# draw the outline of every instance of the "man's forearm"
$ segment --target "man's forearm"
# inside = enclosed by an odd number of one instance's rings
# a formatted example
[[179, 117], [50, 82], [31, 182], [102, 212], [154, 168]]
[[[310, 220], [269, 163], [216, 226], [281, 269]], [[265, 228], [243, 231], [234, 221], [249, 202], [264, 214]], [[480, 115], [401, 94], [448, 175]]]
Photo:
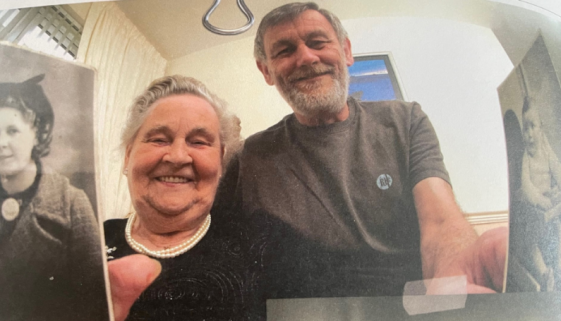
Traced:
[[454, 272], [454, 269], [450, 269], [458, 259], [458, 255], [477, 242], [477, 235], [469, 223], [460, 215], [452, 215], [452, 217], [446, 219], [436, 226], [422, 232], [421, 252], [422, 256], [423, 272], [424, 279], [439, 277], [462, 275], [461, 271]]
[[446, 181], [436, 178], [428, 178], [418, 183], [413, 189], [421, 232], [421, 250], [423, 269], [423, 275], [425, 279], [455, 276], [465, 276], [467, 283], [466, 292], [471, 293], [488, 293], [502, 290], [504, 275], [508, 238], [508, 228], [502, 228], [491, 230], [478, 237], [474, 230], [464, 217], [456, 203], [451, 188]]
[[437, 178], [430, 178], [422, 181], [416, 185], [414, 189], [415, 203], [417, 210], [421, 231], [421, 250], [424, 278], [432, 278], [436, 276], [445, 276], [440, 274], [444, 270], [448, 269], [449, 265], [454, 261], [459, 253], [475, 243], [477, 239], [477, 235], [469, 223], [466, 221], [457, 205], [451, 189], [447, 182]]

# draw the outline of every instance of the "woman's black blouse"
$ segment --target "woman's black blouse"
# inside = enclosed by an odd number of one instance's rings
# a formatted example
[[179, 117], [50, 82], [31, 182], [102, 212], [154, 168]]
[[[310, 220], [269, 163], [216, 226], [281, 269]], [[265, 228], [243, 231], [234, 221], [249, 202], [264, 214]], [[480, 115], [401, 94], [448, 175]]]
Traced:
[[[233, 224], [218, 225], [213, 221], [205, 237], [192, 249], [178, 257], [167, 259], [158, 259], [162, 266], [162, 272], [152, 285], [140, 296], [131, 309], [128, 320], [164, 320], [168, 321], [179, 320], [265, 320], [265, 305], [260, 288], [262, 264], [260, 248], [244, 228]], [[104, 222], [106, 244], [110, 260], [137, 253], [126, 242], [124, 233], [127, 219], [114, 219]]]

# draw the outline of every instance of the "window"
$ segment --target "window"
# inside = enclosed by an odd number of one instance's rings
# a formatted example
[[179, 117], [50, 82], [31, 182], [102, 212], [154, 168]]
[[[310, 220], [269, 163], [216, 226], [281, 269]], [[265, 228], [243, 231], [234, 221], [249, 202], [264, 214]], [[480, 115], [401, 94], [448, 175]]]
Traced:
[[372, 101], [404, 99], [388, 53], [373, 55], [355, 56], [353, 65], [349, 67], [350, 80], [349, 89], [349, 95], [354, 97], [363, 101]]
[[76, 21], [60, 6], [43, 7], [5, 10], [0, 10], [0, 40], [6, 41], [66, 59], [71, 60], [75, 60], [81, 36], [82, 26]]

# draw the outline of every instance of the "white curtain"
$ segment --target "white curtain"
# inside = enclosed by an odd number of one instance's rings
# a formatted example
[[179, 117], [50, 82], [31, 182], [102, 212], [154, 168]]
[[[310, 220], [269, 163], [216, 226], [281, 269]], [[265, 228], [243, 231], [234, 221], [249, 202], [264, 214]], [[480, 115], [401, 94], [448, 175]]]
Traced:
[[136, 28], [136, 27], [114, 3], [103, 2], [92, 4], [84, 29], [78, 53], [78, 60], [97, 69], [96, 92], [96, 102], [94, 112], [96, 158], [96, 177], [99, 214], [102, 220], [124, 217], [130, 210], [131, 206], [126, 177], [122, 174], [123, 154], [120, 148], [120, 136], [126, 120], [128, 109], [133, 99], [153, 80], [164, 75], [167, 62]]

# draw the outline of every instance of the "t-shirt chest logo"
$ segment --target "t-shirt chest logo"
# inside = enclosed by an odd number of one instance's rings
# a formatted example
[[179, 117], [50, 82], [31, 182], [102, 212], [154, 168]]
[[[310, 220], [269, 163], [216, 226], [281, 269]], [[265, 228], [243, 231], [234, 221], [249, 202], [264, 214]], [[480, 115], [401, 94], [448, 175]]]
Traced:
[[377, 179], [376, 181], [377, 185], [381, 190], [386, 190], [390, 188], [388, 187], [391, 187], [393, 181], [390, 175], [388, 174], [381, 174]]

